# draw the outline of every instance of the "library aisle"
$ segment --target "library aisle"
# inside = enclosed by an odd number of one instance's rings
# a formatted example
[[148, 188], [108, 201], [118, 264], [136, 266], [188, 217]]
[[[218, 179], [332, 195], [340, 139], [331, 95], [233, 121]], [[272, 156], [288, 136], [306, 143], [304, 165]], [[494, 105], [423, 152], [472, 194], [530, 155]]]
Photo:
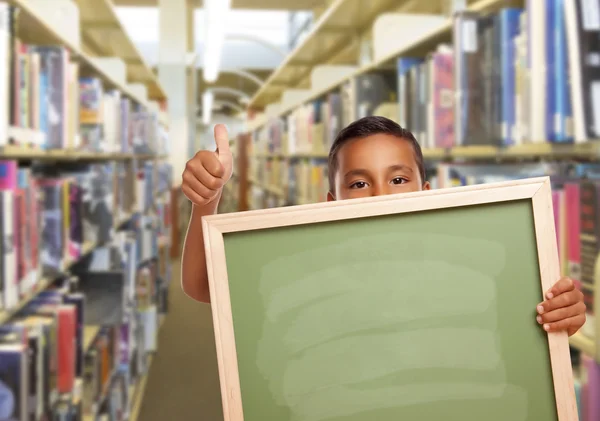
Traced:
[[[453, 418], [478, 420], [526, 419], [525, 412], [512, 416], [503, 410], [571, 411], [566, 417], [538, 416], [537, 419], [600, 421], [600, 323], [594, 317], [600, 305], [600, 0], [0, 0], [0, 421], [338, 421], [445, 418], [420, 415], [441, 409], [462, 411], [465, 396], [485, 415]], [[406, 259], [391, 254], [379, 272], [374, 232], [366, 224], [356, 239], [348, 225], [321, 223], [327, 215], [358, 209], [351, 217], [367, 224], [378, 218], [355, 218], [369, 207], [364, 201], [323, 205], [341, 178], [330, 150], [345, 127], [370, 116], [371, 126], [387, 143], [362, 150], [360, 171], [345, 171], [372, 179], [347, 180], [348, 197], [383, 180], [373, 193], [407, 191], [395, 189], [412, 182], [418, 188], [489, 191], [489, 186], [467, 187], [506, 181], [548, 195], [533, 205], [532, 241], [518, 241], [519, 247], [550, 237], [548, 247], [531, 247], [527, 263], [504, 266], [528, 273], [551, 272], [539, 257], [543, 251], [556, 261], [556, 274], [573, 279], [571, 295], [579, 300], [571, 309], [584, 325], [556, 348], [532, 318], [517, 338], [501, 326], [520, 327], [519, 310], [503, 303], [496, 315], [491, 305], [467, 320], [462, 312], [493, 294], [508, 274], [486, 273], [489, 289], [481, 289], [480, 270], [493, 270], [501, 253], [398, 241], [407, 231], [383, 230], [394, 253], [406, 246]], [[183, 193], [194, 189], [220, 199], [209, 203], [221, 214], [209, 231], [213, 304], [201, 303], [184, 294], [180, 281], [182, 247], [193, 205]], [[420, 267], [437, 249], [435, 260], [458, 259], [452, 252], [471, 263], [477, 279], [447, 321], [457, 325], [417, 325], [439, 319], [439, 314], [415, 314], [435, 307], [439, 283], [412, 282], [428, 289], [414, 292], [414, 300], [407, 301], [395, 277], [405, 269], [421, 276]], [[215, 158], [234, 170], [222, 191], [202, 185], [186, 163], [202, 150], [216, 166]], [[393, 159], [394, 178], [369, 175], [369, 152]], [[216, 124], [226, 124], [231, 154], [214, 154]], [[412, 232], [418, 242], [437, 238], [451, 223], [422, 224], [437, 232]], [[268, 220], [285, 216], [305, 229], [269, 230]], [[459, 386], [453, 389], [461, 399], [450, 409], [439, 380]], [[548, 401], [522, 398], [520, 389], [544, 393]], [[237, 212], [260, 211], [269, 215], [252, 227], [253, 219]], [[465, 332], [463, 342], [443, 336], [447, 330]], [[422, 155], [396, 152], [410, 142]], [[375, 348], [354, 331], [381, 341]], [[416, 386], [405, 371], [424, 376]], [[539, 283], [528, 298], [537, 305]], [[520, 365], [528, 356], [538, 369]], [[501, 248], [517, 253], [509, 240]], [[447, 198], [458, 190], [436, 192]], [[335, 258], [328, 259], [327, 248], [335, 249]], [[457, 241], [463, 232], [446, 235]], [[318, 240], [332, 239], [321, 249]]]
[[179, 262], [173, 262], [173, 281], [170, 287], [170, 312], [159, 332], [158, 341], [160, 351], [155, 356], [150, 369], [143, 399], [139, 408], [138, 421], [189, 420], [223, 420], [211, 310], [210, 305], [200, 304], [188, 298], [180, 288]]

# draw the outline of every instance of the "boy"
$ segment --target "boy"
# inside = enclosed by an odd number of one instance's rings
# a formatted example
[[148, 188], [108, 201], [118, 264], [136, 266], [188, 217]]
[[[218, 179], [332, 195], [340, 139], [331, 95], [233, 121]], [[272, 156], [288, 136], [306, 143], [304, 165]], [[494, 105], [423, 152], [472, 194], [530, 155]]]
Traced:
[[[382, 117], [366, 117], [351, 124], [339, 133], [329, 153], [329, 186], [328, 201], [426, 190], [430, 190], [430, 184], [426, 181], [421, 148], [412, 133], [390, 120]], [[215, 214], [221, 194], [222, 188], [232, 175], [233, 162], [226, 130], [223, 125], [216, 125], [215, 130], [217, 152], [201, 151], [187, 163], [183, 176], [182, 190], [194, 205], [182, 256], [182, 288], [189, 296], [199, 301], [210, 302], [201, 220], [201, 216]], [[547, 332], [565, 331], [571, 336], [584, 325], [586, 307], [583, 301], [583, 295], [569, 278], [562, 278], [546, 293], [545, 300], [536, 307], [536, 319]]]

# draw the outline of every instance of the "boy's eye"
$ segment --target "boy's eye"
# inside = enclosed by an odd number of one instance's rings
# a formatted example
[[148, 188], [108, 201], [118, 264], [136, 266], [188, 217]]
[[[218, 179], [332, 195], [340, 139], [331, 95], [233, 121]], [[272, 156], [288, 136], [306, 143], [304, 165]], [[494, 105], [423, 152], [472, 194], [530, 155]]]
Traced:
[[352, 183], [350, 186], [351, 189], [361, 189], [367, 187], [367, 183], [363, 181], [359, 181]]
[[402, 177], [397, 177], [391, 180], [392, 184], [399, 185], [399, 184], [403, 184], [409, 181]]

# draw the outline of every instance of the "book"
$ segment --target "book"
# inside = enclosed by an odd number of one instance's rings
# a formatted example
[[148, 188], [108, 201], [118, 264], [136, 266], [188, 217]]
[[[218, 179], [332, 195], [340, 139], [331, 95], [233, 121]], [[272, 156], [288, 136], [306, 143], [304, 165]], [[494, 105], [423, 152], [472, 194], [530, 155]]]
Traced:
[[103, 119], [103, 108], [102, 104], [103, 92], [102, 80], [92, 77], [83, 77], [79, 79], [79, 121], [81, 125], [98, 125], [102, 123]]
[[454, 144], [454, 123], [455, 119], [454, 112], [454, 57], [450, 51], [439, 51], [434, 53], [431, 59], [432, 67], [431, 78], [433, 102], [432, 109], [433, 114], [432, 125], [430, 132], [433, 136], [430, 143], [432, 147], [451, 148]]
[[0, 419], [8, 421], [20, 421], [26, 419], [27, 415], [27, 401], [28, 393], [26, 385], [27, 383], [27, 349], [25, 345], [21, 343], [13, 344], [0, 344]]
[[514, 65], [517, 55], [515, 40], [519, 33], [520, 29], [520, 19], [522, 10], [517, 8], [505, 8], [500, 11], [500, 52], [501, 94], [501, 102], [498, 108], [499, 122], [501, 126], [500, 132], [501, 140], [501, 144], [507, 146], [516, 144], [513, 128], [516, 123], [516, 111], [514, 106], [516, 85], [516, 68]]
[[587, 335], [593, 337], [595, 333], [595, 325], [594, 290], [596, 272], [596, 266], [600, 264], [598, 259], [600, 255], [600, 182], [588, 181], [586, 180], [581, 182], [580, 188], [581, 236], [580, 256], [581, 258], [581, 285], [584, 296], [584, 302], [587, 308], [587, 320], [581, 332]]
[[86, 298], [84, 294], [80, 293], [69, 293], [64, 296], [64, 302], [65, 304], [74, 306], [75, 312], [75, 377], [83, 377], [83, 363], [84, 351], [83, 346], [84, 336], [85, 306]]
[[0, 66], [0, 148], [6, 145], [9, 137], [8, 134], [10, 110], [10, 69], [11, 51], [10, 47], [11, 31], [12, 6], [7, 3], [0, 3], [0, 63], [3, 63]]
[[43, 91], [47, 92], [46, 103], [42, 107], [48, 107], [46, 126], [42, 123], [42, 130], [45, 130], [46, 136], [46, 148], [51, 149], [59, 149], [66, 148], [68, 144], [68, 111], [67, 106], [68, 100], [68, 75], [69, 51], [65, 48], [61, 46], [36, 46], [35, 51], [40, 54], [40, 63], [41, 72], [46, 75], [47, 82]]
[[581, 224], [580, 203], [580, 186], [578, 181], [566, 182], [564, 188], [565, 192], [566, 212], [567, 229], [566, 227], [567, 238], [568, 261], [567, 274], [575, 283], [581, 289], [581, 257], [580, 228]]
[[570, 79], [575, 141], [580, 142], [600, 137], [600, 122], [595, 117], [600, 111], [600, 63], [595, 59], [600, 53], [600, 46], [597, 41], [600, 31], [600, 7], [597, 1], [592, 0], [588, 1], [565, 1], [564, 6]]
[[44, 273], [51, 274], [62, 271], [64, 263], [65, 249], [63, 217], [63, 183], [61, 179], [45, 179], [40, 181], [40, 186], [43, 193], [42, 211], [43, 225], [41, 247], [41, 259]]
[[78, 259], [81, 255], [84, 242], [83, 219], [83, 192], [80, 186], [75, 182], [73, 182], [68, 184], [69, 201], [68, 199], [69, 213], [69, 235], [68, 254], [73, 259]]
[[0, 236], [1, 242], [0, 267], [2, 270], [1, 283], [2, 287], [0, 293], [2, 300], [2, 308], [7, 309], [12, 309], [17, 305], [18, 301], [17, 266], [17, 258], [14, 238], [15, 234], [14, 229], [14, 195], [12, 191], [8, 190], [0, 190], [0, 207], [3, 211], [0, 215]]

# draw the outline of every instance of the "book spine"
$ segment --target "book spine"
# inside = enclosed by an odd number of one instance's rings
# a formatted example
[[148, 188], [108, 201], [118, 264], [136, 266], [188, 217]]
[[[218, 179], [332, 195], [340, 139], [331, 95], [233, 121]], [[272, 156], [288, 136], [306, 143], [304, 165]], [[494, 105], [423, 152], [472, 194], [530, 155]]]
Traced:
[[14, 191], [5, 190], [0, 192], [2, 196], [2, 264], [3, 272], [2, 276], [3, 292], [3, 305], [5, 309], [12, 309], [17, 305], [18, 301], [17, 274], [17, 263], [14, 236]]
[[520, 9], [505, 9], [501, 15], [501, 78], [502, 94], [500, 110], [501, 133], [501, 143], [506, 146], [515, 145], [514, 128], [516, 124], [516, 112], [514, 104], [516, 99], [516, 68], [515, 63], [517, 56], [515, 41], [519, 31]]
[[575, 142], [583, 142], [600, 136], [600, 121], [594, 117], [600, 112], [600, 79], [597, 68], [597, 56], [600, 52], [597, 40], [600, 29], [600, 6], [597, 1], [565, 1], [564, 5], [569, 57], [573, 114], [575, 130]]
[[64, 305], [59, 307], [58, 312], [58, 388], [58, 392], [62, 394], [72, 393], [74, 384], [76, 359], [74, 345], [76, 342], [76, 319], [74, 306], [70, 305]]
[[600, 419], [600, 401], [597, 397], [600, 393], [600, 367], [595, 360], [586, 355], [582, 355], [583, 370], [585, 370], [587, 382], [585, 393], [586, 393], [583, 420], [596, 420]]
[[30, 83], [30, 67], [28, 49], [26, 45], [22, 45], [19, 56], [20, 64], [20, 73], [21, 71], [19, 88], [20, 102], [20, 127], [26, 128], [29, 127], [29, 112], [30, 114], [29, 105], [30, 101], [29, 97]]
[[565, 218], [567, 222], [567, 233], [568, 265], [567, 274], [576, 284], [581, 289], [581, 262], [580, 251], [581, 247], [580, 240], [580, 227], [581, 223], [580, 216], [580, 187], [578, 182], [565, 183], [565, 190], [566, 214]]
[[552, 25], [554, 32], [553, 47], [554, 61], [551, 63], [554, 77], [553, 84], [555, 104], [552, 129], [553, 131], [552, 141], [559, 142], [572, 142], [572, 120], [569, 91], [570, 87], [570, 76], [566, 40], [565, 17], [563, 0], [552, 0], [554, 9], [554, 24]]
[[592, 333], [595, 325], [595, 314], [594, 301], [595, 267], [600, 251], [600, 205], [599, 201], [600, 189], [600, 184], [589, 181], [583, 181], [580, 188], [581, 209], [581, 235], [580, 239], [581, 243], [581, 276], [582, 290], [584, 294], [584, 301], [587, 307], [588, 315], [588, 319], [582, 331], [585, 333]]
[[529, 95], [530, 141], [534, 143], [545, 142], [548, 137], [547, 128], [547, 122], [549, 101], [548, 94], [548, 53], [547, 49], [548, 39], [548, 0], [527, 0], [528, 24], [528, 68], [531, 75], [528, 95]]
[[11, 57], [10, 50], [11, 28], [11, 6], [7, 3], [0, 3], [0, 147], [6, 146], [8, 139], [8, 132], [10, 112], [10, 69]]
[[557, 82], [554, 62], [555, 63], [557, 59], [556, 48], [556, 16], [560, 13], [556, 8], [556, 4], [555, 0], [544, 0], [546, 9], [546, 19], [544, 27], [545, 33], [545, 65], [546, 73], [545, 88], [546, 96], [545, 113], [545, 135], [544, 140], [554, 142], [557, 140], [557, 120], [558, 108], [556, 93], [556, 88]]
[[13, 160], [6, 160], [4, 161], [0, 161], [0, 190], [8, 190], [13, 191], [17, 189], [18, 171], [18, 162]]

